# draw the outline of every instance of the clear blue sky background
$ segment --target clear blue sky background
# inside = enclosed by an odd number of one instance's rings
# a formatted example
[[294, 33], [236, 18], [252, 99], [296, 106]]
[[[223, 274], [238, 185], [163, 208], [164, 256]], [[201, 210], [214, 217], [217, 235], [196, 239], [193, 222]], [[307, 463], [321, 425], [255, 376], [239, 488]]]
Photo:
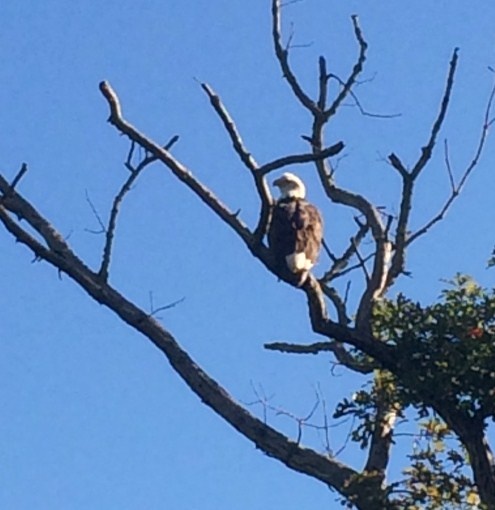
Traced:
[[[119, 93], [127, 119], [161, 143], [178, 133], [182, 138], [173, 152], [251, 224], [256, 220], [256, 197], [249, 176], [238, 162], [219, 123], [195, 79], [209, 82], [221, 95], [258, 162], [307, 149], [299, 135], [310, 133], [309, 117], [293, 99], [272, 56], [269, 1], [213, 0], [120, 1], [3, 0], [0, 5], [0, 83], [0, 170], [12, 178], [25, 160], [30, 167], [19, 188], [45, 214], [94, 268], [99, 262], [103, 238], [87, 231], [99, 227], [86, 200], [86, 191], [105, 220], [114, 194], [127, 174], [123, 164], [129, 145], [106, 121], [108, 109], [98, 90], [98, 82], [107, 78]], [[32, 263], [32, 255], [0, 230], [1, 253], [0, 432], [0, 509], [166, 509], [178, 510], [340, 508], [327, 488], [264, 456], [196, 399], [153, 347], [45, 263]], [[311, 408], [318, 383], [329, 404], [359, 388], [360, 378], [330, 374], [330, 357], [291, 357], [264, 351], [262, 344], [275, 339], [305, 343], [318, 339], [309, 328], [302, 294], [280, 283], [247, 254], [238, 239], [160, 166], [149, 167], [125, 202], [120, 216], [110, 281], [127, 296], [149, 310], [151, 291], [155, 307], [186, 297], [183, 303], [161, 314], [163, 323], [204, 368], [242, 401], [255, 401], [252, 384], [273, 396], [272, 403], [301, 416]], [[330, 71], [345, 77], [357, 54], [349, 15], [357, 13], [370, 46], [365, 78], [375, 78], [357, 89], [365, 109], [380, 113], [403, 113], [397, 120], [379, 120], [361, 116], [348, 106], [328, 130], [328, 143], [342, 139], [347, 147], [338, 172], [339, 183], [360, 191], [392, 212], [397, 211], [399, 180], [381, 159], [392, 151], [413, 164], [436, 116], [452, 49], [460, 46], [460, 66], [443, 137], [448, 137], [454, 171], [459, 176], [473, 154], [492, 77], [487, 67], [495, 64], [495, 4], [455, 0], [399, 2], [305, 0], [284, 8], [286, 36], [294, 21], [295, 43], [311, 45], [293, 50], [292, 62], [308, 92], [316, 91], [317, 55], [326, 54]], [[489, 286], [495, 274], [484, 269], [495, 240], [493, 228], [493, 140], [464, 193], [442, 224], [413, 247], [407, 264], [414, 276], [397, 287], [425, 303], [437, 297], [441, 282], [458, 271], [470, 273]], [[420, 183], [412, 226], [420, 226], [438, 210], [449, 191], [441, 149]], [[351, 234], [349, 215], [325, 201], [310, 166], [296, 169], [307, 180], [310, 196], [325, 212], [326, 236], [334, 251], [342, 250]], [[331, 448], [339, 450], [349, 429], [346, 424], [331, 430]], [[295, 436], [296, 426], [291, 420], [270, 415], [270, 423]], [[341, 457], [359, 469], [364, 458], [350, 446]], [[302, 440], [321, 449], [321, 438], [308, 432]], [[350, 296], [355, 299], [360, 288], [357, 280]], [[408, 451], [399, 443], [398, 457]], [[323, 257], [317, 273], [329, 262]]]

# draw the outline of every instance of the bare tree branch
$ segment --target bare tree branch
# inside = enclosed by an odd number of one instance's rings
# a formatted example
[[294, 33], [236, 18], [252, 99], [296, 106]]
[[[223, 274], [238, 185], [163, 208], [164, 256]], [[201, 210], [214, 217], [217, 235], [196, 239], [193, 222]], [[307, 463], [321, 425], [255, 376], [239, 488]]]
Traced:
[[353, 238], [351, 241], [353, 245], [354, 251], [357, 257], [359, 262], [359, 266], [362, 268], [365, 278], [368, 286], [370, 284], [371, 278], [368, 271], [366, 266], [366, 262], [359, 252], [359, 248], [355, 242]]
[[391, 153], [388, 158], [390, 163], [392, 167], [396, 169], [403, 178], [406, 179], [409, 177], [409, 172], [404, 165], [397, 155], [395, 153]]
[[27, 163], [22, 163], [21, 168], [12, 181], [10, 185], [11, 189], [14, 190], [17, 185], [28, 170]]
[[[350, 95], [361, 114], [361, 115], [374, 118], [385, 119], [391, 119], [400, 117], [401, 115], [400, 113], [396, 114], [382, 114], [369, 112], [362, 106], [361, 102], [355, 92], [350, 88], [347, 95]], [[335, 74], [330, 74], [327, 78], [333, 78], [343, 87], [347, 86], [345, 82]], [[359, 82], [355, 81], [355, 85], [357, 86]]]
[[243, 141], [235, 124], [222, 102], [220, 98], [212, 89], [209, 85], [202, 83], [201, 86], [208, 96], [213, 107], [223, 123], [233, 144], [234, 150], [239, 156], [241, 160], [249, 170], [254, 180], [257, 191], [260, 198], [261, 204], [259, 219], [258, 224], [253, 234], [254, 244], [261, 244], [263, 238], [266, 233], [270, 221], [272, 201], [273, 201], [269, 187], [264, 176], [264, 172], [260, 171], [259, 166], [244, 145]]
[[313, 115], [319, 115], [322, 113], [316, 104], [302, 89], [296, 77], [292, 71], [288, 62], [288, 49], [284, 48], [282, 44], [281, 25], [281, 19], [280, 14], [281, 4], [280, 0], [272, 0], [272, 34], [276, 57], [281, 67], [284, 77], [289, 84], [294, 94], [304, 107], [308, 109]]
[[355, 235], [350, 240], [349, 245], [342, 255], [338, 258], [334, 258], [332, 266], [320, 279], [320, 282], [329, 282], [344, 269], [345, 269], [356, 252], [356, 247], [360, 245], [362, 240], [365, 238], [369, 230], [368, 223], [364, 223], [359, 225], [359, 229]]
[[345, 99], [349, 94], [356, 81], [357, 78], [362, 71], [366, 58], [367, 43], [364, 39], [357, 16], [353, 14], [352, 20], [355, 36], [358, 42], [360, 49], [359, 55], [356, 63], [354, 66], [352, 71], [343, 87], [330, 107], [324, 112], [325, 120], [327, 120], [335, 114]]
[[[109, 267], [111, 259], [111, 254], [118, 213], [122, 202], [125, 196], [131, 189], [134, 183], [145, 168], [157, 160], [156, 156], [152, 155], [147, 156], [135, 167], [132, 166], [131, 160], [135, 142], [132, 141], [131, 146], [126, 164], [131, 173], [118, 192], [113, 201], [107, 228], [105, 229], [106, 235], [101, 264], [98, 273], [103, 280], [108, 280]], [[179, 138], [176, 134], [163, 148], [164, 151], [169, 151]]]
[[[354, 264], [343, 269], [334, 274], [331, 281], [349, 274], [350, 273], [355, 270], [361, 268], [361, 263], [359, 262], [355, 264]], [[363, 262], [367, 262], [372, 259], [375, 255], [375, 253], [371, 253], [361, 258]]]
[[88, 204], [90, 208], [100, 227], [100, 230], [98, 231], [90, 229], [85, 229], [85, 232], [86, 231], [93, 234], [102, 234], [106, 232], [106, 230], [105, 225], [104, 225], [100, 215], [97, 210], [97, 209], [92, 201], [88, 191], [86, 189], [85, 192], [85, 197]]
[[[189, 187], [225, 222], [238, 233], [252, 253], [264, 263], [267, 268], [282, 278], [285, 276], [277, 273], [273, 259], [268, 249], [261, 245], [255, 244], [252, 234], [242, 222], [233, 214], [205, 187], [194, 178], [191, 172], [166, 151], [140, 133], [131, 125], [119, 116], [121, 112], [119, 100], [107, 82], [100, 83], [100, 89], [107, 100], [111, 109], [111, 113], [109, 121], [130, 138], [140, 145], [165, 164], [181, 180]], [[305, 282], [304, 289], [308, 297], [311, 319], [314, 330], [341, 342], [347, 342], [371, 356], [376, 358], [386, 366], [392, 366], [393, 352], [392, 348], [375, 339], [370, 335], [361, 335], [347, 327], [336, 324], [327, 317], [326, 307], [319, 283], [312, 277]], [[335, 190], [338, 196], [343, 195], [353, 203], [357, 203], [368, 212], [367, 208], [371, 208], [370, 204], [361, 197], [341, 190]]]
[[254, 174], [258, 168], [258, 165], [252, 155], [248, 151], [245, 146], [234, 122], [225, 107], [222, 103], [220, 98], [207, 83], [201, 83], [201, 87], [207, 94], [214, 109], [220, 118], [233, 144], [235, 151], [239, 156], [241, 160], [249, 170]]
[[338, 323], [342, 325], [347, 326], [351, 321], [347, 314], [346, 301], [342, 299], [334, 287], [332, 287], [325, 283], [322, 283], [321, 280], [319, 281], [321, 288], [322, 292], [328, 297], [334, 306], [336, 310], [337, 314]]
[[444, 142], [444, 159], [447, 172], [449, 178], [449, 182], [451, 187], [451, 192], [454, 192], [456, 188], [455, 184], [455, 180], [453, 174], [451, 165], [450, 161], [448, 143], [447, 139], [445, 139]]
[[307, 345], [296, 344], [283, 342], [275, 342], [264, 344], [265, 349], [277, 351], [284, 353], [303, 354], [311, 354], [315, 355], [321, 352], [332, 352], [340, 364], [356, 372], [364, 374], [368, 374], [372, 372], [374, 367], [369, 364], [362, 363], [351, 355], [345, 348], [342, 343], [333, 341], [329, 342], [317, 342]]
[[438, 134], [445, 118], [449, 103], [454, 82], [454, 78], [458, 61], [458, 49], [456, 48], [453, 53], [449, 66], [449, 70], [445, 89], [441, 103], [439, 112], [433, 124], [427, 144], [421, 149], [421, 155], [413, 167], [411, 171], [407, 171], [396, 155], [392, 153], [389, 157], [390, 162], [394, 168], [398, 170], [402, 178], [402, 187], [400, 211], [395, 234], [395, 249], [387, 279], [387, 286], [388, 288], [404, 269], [405, 265], [405, 249], [408, 243], [407, 233], [411, 209], [414, 186], [416, 180], [432, 156]]
[[[251, 414], [231, 397], [220, 385], [203, 371], [178, 344], [171, 334], [152, 317], [124, 297], [87, 267], [75, 255], [69, 257], [52, 249], [59, 246], [60, 235], [48, 221], [44, 218], [24, 199], [16, 193], [7, 199], [11, 210], [18, 211], [30, 211], [27, 217], [22, 215], [32, 225], [37, 225], [50, 249], [46, 248], [23, 229], [7, 212], [4, 205], [0, 205], [0, 220], [17, 241], [25, 245], [39, 257], [49, 262], [79, 284], [93, 299], [109, 308], [125, 322], [148, 338], [159, 349], [164, 353], [171, 365], [196, 395], [232, 426], [253, 442], [268, 455], [277, 459], [292, 469], [311, 476], [333, 487], [345, 497], [354, 496], [358, 505], [366, 502], [350, 483], [357, 476], [357, 472], [342, 463], [295, 443]], [[8, 183], [0, 175], [0, 190], [3, 194], [9, 188]]]
[[324, 111], [326, 107], [328, 91], [328, 86], [329, 76], [327, 70], [326, 60], [323, 56], [319, 56], [319, 89], [318, 106], [320, 111]]
[[307, 299], [312, 327], [315, 332], [342, 343], [347, 343], [355, 347], [364, 353], [374, 358], [384, 367], [394, 372], [396, 365], [396, 349], [392, 346], [384, 343], [376, 339], [369, 333], [365, 330], [345, 326], [333, 321], [328, 318], [326, 306], [324, 300], [324, 294], [318, 281], [310, 274], [303, 286]]
[[263, 174], [263, 175], [278, 169], [291, 165], [308, 163], [326, 159], [339, 153], [343, 150], [344, 146], [343, 142], [337, 142], [336, 144], [324, 149], [317, 154], [313, 153], [291, 155], [282, 157], [263, 165], [258, 169], [258, 173]]
[[[377, 247], [372, 276], [366, 291], [361, 300], [357, 315], [357, 323], [361, 328], [368, 322], [369, 316], [374, 299], [382, 294], [385, 287], [391, 248], [378, 212], [369, 201], [359, 195], [336, 187], [332, 180], [332, 174], [323, 160], [316, 160], [315, 163], [323, 186], [327, 195], [332, 201], [355, 208], [365, 216], [370, 227]], [[348, 79], [340, 92], [328, 110], [322, 111], [318, 105], [303, 92], [289, 66], [287, 51], [282, 48], [281, 41], [280, 18], [280, 4], [279, 0], [272, 0], [273, 36], [276, 55], [284, 74], [297, 98], [314, 116], [312, 135], [309, 140], [315, 155], [320, 154], [324, 147], [323, 138], [323, 129], [325, 124], [335, 113], [352, 88], [362, 70], [366, 57], [367, 44], [363, 36], [356, 16], [352, 17], [354, 32], [360, 48], [359, 56]], [[321, 74], [327, 69], [324, 59], [320, 59], [320, 81], [319, 104], [326, 100], [326, 94], [321, 87], [326, 87], [327, 77]]]
[[[343, 189], [336, 186], [332, 179], [332, 173], [325, 161], [316, 161], [315, 163], [322, 185], [327, 196], [334, 202], [356, 209], [365, 217], [371, 231], [376, 247], [373, 268], [369, 283], [361, 298], [356, 317], [358, 328], [369, 327], [369, 319], [373, 302], [376, 298], [381, 296], [385, 289], [391, 245], [387, 238], [387, 234], [378, 209], [362, 196]], [[318, 153], [323, 145], [323, 133], [324, 121], [315, 117], [313, 125], [312, 143], [314, 152]]]
[[[298, 424], [297, 441], [291, 440], [250, 413], [200, 368], [153, 316], [159, 311], [176, 306], [177, 301], [146, 314], [107, 283], [119, 206], [142, 170], [154, 161], [161, 161], [240, 237], [252, 254], [281, 279], [293, 284], [291, 273], [281, 274], [263, 240], [269, 225], [273, 202], [266, 178], [269, 172], [295, 164], [314, 163], [324, 190], [331, 201], [359, 211], [366, 218], [341, 258], [336, 258], [328, 249], [333, 265], [319, 282], [311, 273], [300, 289], [306, 294], [309, 314], [313, 331], [331, 340], [302, 345], [279, 342], [265, 344], [266, 349], [300, 354], [332, 352], [339, 363], [354, 371], [366, 374], [377, 369], [376, 385], [380, 383], [380, 373], [387, 370], [400, 377], [403, 366], [402, 352], [398, 347], [373, 336], [371, 314], [375, 301], [380, 298], [404, 269], [406, 248], [415, 239], [425, 233], [442, 218], [458, 195], [481, 156], [489, 127], [494, 121], [491, 111], [495, 88], [491, 92], [480, 140], [473, 159], [456, 186], [446, 144], [445, 161], [451, 185], [451, 194], [437, 215], [412, 235], [407, 234], [415, 182], [430, 160], [449, 105], [458, 59], [457, 48], [453, 54], [439, 111], [431, 129], [428, 140], [413, 168], [409, 170], [394, 152], [387, 158], [402, 180], [401, 206], [395, 233], [395, 246], [389, 239], [392, 217], [384, 223], [379, 208], [365, 197], [337, 186], [334, 181], [334, 171], [328, 158], [339, 153], [344, 147], [342, 141], [325, 148], [324, 129], [331, 116], [335, 115], [347, 97], [351, 97], [363, 114], [367, 115], [353, 91], [366, 60], [367, 45], [356, 16], [351, 18], [360, 53], [346, 82], [328, 73], [324, 56], [319, 58], [319, 88], [316, 101], [306, 94], [289, 64], [292, 33], [286, 48], [282, 44], [280, 0], [272, 0], [272, 34], [276, 57], [295, 97], [313, 116], [312, 136], [302, 137], [311, 144], [311, 154], [295, 154], [279, 158], [260, 167], [245, 146], [234, 122], [218, 95], [205, 83], [200, 84], [225, 128], [236, 153], [252, 175], [260, 200], [260, 214], [257, 226], [252, 231], [181, 163], [169, 153], [176, 136], [164, 148], [148, 138], [124, 119], [118, 97], [107, 82], [100, 83], [100, 89], [110, 108], [109, 122], [132, 141], [126, 164], [130, 174], [113, 200], [106, 234], [100, 268], [96, 273], [77, 257], [60, 234], [15, 188], [27, 169], [25, 164], [10, 184], [0, 175], [0, 221], [16, 240], [29, 248], [37, 258], [45, 260], [77, 282], [92, 298], [108, 307], [130, 326], [144, 335], [163, 352], [173, 368], [200, 399], [264, 452], [292, 469], [309, 475], [336, 489], [350, 503], [363, 510], [383, 508], [398, 510], [399, 505], [389, 498], [390, 493], [384, 482], [389, 459], [394, 423], [401, 410], [391, 398], [385, 385], [377, 390], [375, 426], [364, 472], [359, 472], [332, 458], [300, 445], [302, 431], [320, 404], [319, 396], [308, 416], [300, 419], [285, 411], [277, 411], [294, 419]], [[431, 407], [462, 440], [471, 456], [475, 480], [485, 501], [492, 507], [495, 503], [495, 484], [493, 458], [483, 430], [484, 423], [481, 415], [472, 418], [467, 411], [456, 406], [454, 401], [411, 385], [427, 406]], [[347, 310], [348, 286], [344, 299], [327, 282], [353, 268], [345, 269], [354, 255], [366, 275], [366, 286], [359, 302], [353, 328]], [[367, 259], [360, 255], [358, 246], [369, 230], [374, 239], [373, 268], [368, 275]], [[331, 105], [327, 107], [329, 82], [334, 77], [342, 87]], [[144, 149], [144, 157], [136, 168], [132, 164], [135, 144]], [[352, 346], [373, 359], [374, 366], [351, 353], [345, 346]], [[328, 425], [326, 420], [323, 426], [314, 426], [326, 433], [326, 445], [329, 452]], [[337, 320], [330, 319], [327, 307], [331, 303], [335, 309]], [[26, 220], [35, 233], [21, 227], [20, 220]], [[266, 413], [266, 399], [262, 401]]]
[[[161, 161], [182, 181], [189, 187], [224, 221], [235, 230], [253, 254], [263, 262], [265, 266], [280, 277], [284, 276], [277, 273], [273, 259], [268, 249], [260, 245], [255, 244], [253, 236], [246, 226], [233, 214], [203, 185], [193, 177], [192, 173], [165, 150], [147, 138], [122, 118], [120, 104], [115, 93], [108, 83], [102, 81], [100, 89], [107, 100], [111, 110], [109, 121], [119, 130], [144, 148]], [[311, 319], [314, 330], [341, 342], [347, 342], [371, 356], [376, 358], [386, 366], [393, 366], [393, 349], [369, 335], [362, 335], [351, 329], [333, 322], [328, 318], [325, 304], [319, 283], [312, 277], [305, 282], [304, 289], [307, 295]], [[335, 194], [348, 200], [353, 204], [357, 204], [368, 213], [372, 206], [360, 196], [336, 189]], [[377, 212], [376, 218], [381, 222]]]
[[417, 178], [420, 173], [431, 158], [438, 134], [443, 124], [447, 111], [454, 82], [454, 78], [458, 62], [458, 48], [455, 48], [449, 65], [449, 69], [445, 91], [442, 100], [440, 110], [431, 130], [430, 137], [426, 145], [422, 149], [421, 157], [417, 161], [411, 171], [411, 176], [413, 180]]
[[452, 188], [451, 194], [442, 207], [437, 215], [415, 232], [408, 237], [406, 245], [410, 244], [419, 237], [428, 232], [430, 228], [443, 219], [445, 215], [455, 200], [460, 194], [466, 183], [468, 178], [477, 165], [482, 154], [488, 134], [489, 129], [492, 123], [491, 117], [493, 104], [495, 97], [495, 86], [493, 86], [490, 93], [484, 116], [484, 120], [478, 144], [472, 160], [463, 173], [459, 182], [456, 186], [454, 183], [446, 146], [445, 160]]
[[151, 292], [149, 293], [150, 303], [150, 311], [149, 316], [152, 317], [157, 317], [157, 314], [163, 311], [165, 311], [174, 308], [178, 305], [185, 301], [185, 297], [183, 297], [168, 304], [155, 308], [153, 302], [153, 293]]
[[210, 208], [228, 225], [238, 234], [251, 251], [254, 243], [253, 236], [245, 224], [239, 219], [237, 214], [228, 209], [211, 191], [194, 177], [191, 171], [174, 158], [170, 153], [139, 132], [133, 126], [123, 119], [120, 103], [116, 94], [107, 81], [100, 83], [100, 90], [109, 104], [110, 110], [110, 116], [108, 120], [113, 125], [122, 133], [129, 137], [129, 139], [136, 142], [168, 167], [176, 177], [180, 180], [188, 187]]
[[16, 215], [18, 219], [24, 219], [41, 236], [49, 250], [55, 254], [71, 258], [75, 258], [75, 256], [62, 235], [55, 231], [51, 225], [25, 200], [14, 190], [5, 178], [0, 175], [0, 191], [3, 195], [0, 199], [0, 204]]

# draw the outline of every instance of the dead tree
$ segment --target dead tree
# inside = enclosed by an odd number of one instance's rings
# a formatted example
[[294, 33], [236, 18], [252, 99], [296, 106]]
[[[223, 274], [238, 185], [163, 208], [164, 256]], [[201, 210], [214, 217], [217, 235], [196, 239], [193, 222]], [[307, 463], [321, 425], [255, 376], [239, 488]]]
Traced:
[[[307, 310], [313, 331], [326, 339], [316, 344], [302, 345], [279, 343], [266, 344], [265, 348], [282, 352], [307, 353], [332, 352], [339, 363], [352, 371], [368, 374], [375, 372], [375, 385], [379, 383], [384, 370], [401, 380], [404, 368], [398, 348], [373, 335], [373, 307], [406, 271], [406, 254], [410, 245], [425, 234], [444, 217], [478, 163], [492, 122], [491, 112], [494, 90], [489, 98], [477, 146], [472, 160], [456, 183], [452, 175], [447, 152], [445, 158], [451, 184], [451, 193], [436, 215], [416, 231], [410, 231], [410, 218], [416, 185], [432, 156], [448, 109], [458, 62], [458, 51], [454, 50], [447, 72], [446, 84], [437, 114], [416, 161], [406, 164], [394, 151], [387, 157], [390, 166], [400, 178], [398, 218], [385, 216], [367, 197], [339, 186], [335, 179], [332, 158], [344, 149], [344, 142], [334, 140], [330, 145], [325, 142], [324, 130], [346, 100], [357, 99], [353, 90], [365, 64], [368, 47], [356, 16], [351, 20], [358, 49], [358, 57], [349, 75], [343, 80], [328, 72], [325, 57], [319, 59], [318, 92], [316, 99], [306, 93], [291, 67], [289, 59], [290, 47], [284, 46], [281, 28], [281, 0], [273, 0], [271, 9], [273, 42], [276, 58], [295, 99], [311, 116], [312, 120], [307, 152], [287, 155], [260, 165], [245, 145], [234, 122], [220, 98], [207, 83], [201, 85], [242, 163], [250, 174], [259, 197], [259, 220], [253, 228], [245, 224], [239, 214], [225, 204], [170, 152], [178, 137], [174, 136], [165, 147], [146, 136], [125, 118], [117, 93], [108, 82], [101, 82], [100, 89], [110, 108], [109, 122], [132, 142], [126, 165], [130, 173], [114, 200], [105, 234], [100, 266], [92, 269], [77, 255], [59, 232], [18, 190], [27, 169], [25, 164], [12, 181], [0, 176], [0, 221], [16, 241], [26, 246], [38, 258], [48, 262], [75, 281], [93, 299], [109, 308], [130, 326], [144, 335], [161, 350], [177, 373], [203, 402], [265, 453], [294, 470], [311, 476], [336, 490], [349, 504], [361, 509], [402, 509], [401, 502], [393, 497], [386, 478], [396, 419], [402, 409], [395, 402], [379, 397], [365, 467], [361, 470], [348, 466], [333, 457], [304, 446], [283, 434], [251, 413], [196, 364], [170, 333], [153, 317], [122, 296], [109, 282], [113, 242], [120, 204], [135, 181], [150, 163], [159, 161], [201, 200], [207, 208], [236, 233], [249, 252], [271, 272], [281, 278], [265, 240], [273, 201], [267, 181], [268, 174], [291, 165], [313, 163], [324, 192], [330, 201], [354, 211], [360, 219], [345, 251], [339, 256], [331, 254], [332, 263], [320, 279], [311, 276], [297, 292], [303, 292], [307, 299]], [[484, 422], [470, 416], [433, 392], [424, 393], [419, 396], [455, 433], [469, 453], [473, 475], [481, 500], [490, 508], [495, 508], [495, 475], [492, 455], [485, 436]], [[340, 295], [332, 283], [353, 267], [363, 271], [365, 281], [357, 309], [351, 315], [344, 296]], [[360, 255], [359, 247], [364, 238], [372, 240], [372, 254], [366, 258]], [[135, 147], [143, 148], [145, 155], [136, 166], [133, 162]], [[335, 97], [329, 97], [329, 84], [336, 81], [340, 87]]]

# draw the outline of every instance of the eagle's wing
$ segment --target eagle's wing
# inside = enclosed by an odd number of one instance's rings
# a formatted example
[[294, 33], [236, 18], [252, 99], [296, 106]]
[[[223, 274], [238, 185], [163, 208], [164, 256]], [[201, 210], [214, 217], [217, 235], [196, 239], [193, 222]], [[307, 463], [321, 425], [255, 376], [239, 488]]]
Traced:
[[280, 203], [276, 204], [272, 212], [272, 217], [270, 227], [268, 233], [268, 243], [277, 258], [284, 261], [286, 256], [294, 252], [294, 248], [296, 243], [296, 228], [294, 224], [294, 216], [296, 212], [296, 205], [293, 201], [286, 203]]
[[293, 218], [293, 224], [296, 234], [294, 253], [299, 253], [303, 252], [308, 260], [315, 264], [318, 258], [321, 247], [323, 232], [323, 221], [319, 210], [313, 205], [305, 201], [299, 201], [296, 208]]

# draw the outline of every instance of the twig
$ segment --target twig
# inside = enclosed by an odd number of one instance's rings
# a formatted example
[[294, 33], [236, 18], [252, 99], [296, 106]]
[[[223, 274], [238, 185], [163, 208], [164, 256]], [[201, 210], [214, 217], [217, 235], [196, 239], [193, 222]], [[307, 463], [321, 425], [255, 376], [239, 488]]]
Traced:
[[[132, 166], [131, 160], [134, 149], [134, 141], [132, 141], [130, 150], [125, 165], [131, 173], [121, 187], [113, 201], [107, 228], [105, 229], [106, 235], [105, 244], [103, 249], [102, 260], [98, 273], [101, 278], [106, 281], [108, 279], [110, 262], [114, 236], [117, 222], [117, 218], [121, 204], [125, 196], [131, 189], [134, 183], [145, 168], [157, 160], [156, 155], [148, 155], [139, 163], [137, 167]], [[179, 136], [175, 135], [165, 146], [163, 150], [168, 152], [173, 145], [177, 142]]]
[[288, 0], [285, 2], [281, 3], [280, 7], [283, 8], [293, 4], [298, 3], [304, 0]]
[[219, 97], [207, 83], [201, 83], [201, 87], [205, 92], [207, 94], [214, 109], [222, 121], [226, 130], [228, 133], [233, 145], [235, 151], [246, 166], [253, 173], [258, 169], [258, 165], [251, 154], [248, 151], [245, 146], [234, 122]]
[[367, 43], [364, 39], [358, 20], [357, 16], [353, 14], [352, 21], [355, 35], [360, 49], [358, 58], [356, 64], [355, 64], [351, 73], [342, 88], [342, 89], [332, 104], [324, 113], [325, 119], [327, 120], [334, 115], [351, 90], [356, 81], [357, 78], [362, 71], [366, 58]]
[[451, 166], [449, 154], [448, 143], [447, 139], [445, 139], [444, 142], [444, 159], [451, 187], [451, 191], [454, 192], [456, 188], [453, 174]]
[[358, 246], [354, 238], [351, 239], [351, 244], [353, 245], [354, 251], [359, 261], [359, 264], [363, 271], [368, 286], [371, 279], [371, 278], [369, 273], [364, 259], [361, 255], [359, 251]]
[[[361, 262], [357, 262], [357, 263], [347, 267], [343, 269], [332, 275], [331, 281], [333, 281], [344, 276], [349, 274], [357, 269], [361, 268]], [[373, 252], [363, 257], [363, 260], [365, 263], [373, 259], [373, 257], [377, 254]]]
[[[256, 404], [261, 404], [263, 409], [263, 422], [267, 425], [268, 415], [267, 417], [268, 406], [268, 402], [275, 396], [273, 395], [267, 397], [263, 387], [260, 383], [259, 386], [259, 392], [251, 379], [250, 384], [257, 399], [257, 400], [253, 402], [248, 402], [244, 404], [247, 406], [252, 406]], [[260, 392], [262, 392], [262, 396], [260, 396]]]
[[354, 414], [351, 419], [350, 427], [343, 444], [335, 453], [335, 456], [338, 457], [345, 449], [349, 443], [353, 433], [356, 417]]
[[408, 171], [400, 159], [395, 153], [391, 153], [388, 157], [388, 161], [391, 165], [394, 168], [398, 171], [402, 178], [406, 179], [410, 176]]
[[[324, 251], [328, 256], [333, 263], [334, 263], [338, 260], [329, 247], [325, 239], [326, 238], [322, 238], [322, 247]], [[321, 278], [320, 281], [322, 280]]]
[[130, 190], [133, 184], [139, 175], [139, 172], [132, 172], [124, 183], [114, 199], [110, 214], [106, 235], [105, 244], [103, 250], [102, 261], [98, 272], [101, 278], [106, 281], [108, 278], [109, 267], [111, 259], [111, 253], [113, 244], [114, 234], [116, 226], [116, 222], [120, 206], [123, 199]]
[[85, 196], [87, 203], [88, 203], [93, 214], [100, 226], [100, 230], [98, 231], [93, 230], [89, 229], [85, 229], [86, 231], [91, 233], [94, 234], [101, 234], [106, 232], [106, 229], [100, 216], [90, 197], [87, 188], [85, 191]]
[[132, 161], [135, 148], [136, 144], [132, 139], [131, 142], [126, 162], [125, 163], [126, 168], [131, 172], [135, 171], [134, 170], [132, 166]]
[[349, 280], [346, 285], [346, 288], [344, 296], [344, 304], [347, 305], [348, 300], [350, 292], [351, 285], [351, 281]]
[[[372, 113], [365, 110], [360, 101], [356, 93], [350, 88], [348, 94], [353, 98], [355, 105], [363, 116], [372, 117], [372, 118], [389, 119], [397, 118], [402, 116], [402, 113], [394, 114], [384, 114]], [[336, 80], [340, 85], [344, 87], [345, 85], [344, 81], [341, 78], [334, 74], [329, 74], [327, 78], [332, 78]], [[355, 85], [358, 85], [358, 82], [355, 82]]]
[[[268, 402], [272, 398], [267, 398], [262, 387], [261, 389], [263, 396], [255, 387], [251, 381], [251, 385], [258, 400], [252, 402], [246, 403], [247, 406], [262, 405], [264, 421], [267, 422], [267, 411], [275, 412], [275, 416], [283, 416], [288, 418], [297, 423], [298, 430], [295, 442], [296, 444], [300, 444], [304, 427], [315, 430], [318, 432], [324, 431], [328, 440], [329, 436], [329, 430], [339, 426], [346, 421], [341, 421], [333, 425], [328, 424], [328, 418], [326, 414], [326, 409], [323, 415], [323, 425], [309, 422], [322, 403], [322, 396], [319, 391], [315, 391], [316, 398], [315, 402], [310, 410], [305, 416], [301, 417], [278, 406], [274, 406]], [[327, 443], [329, 447], [329, 440]]]
[[[493, 122], [491, 118], [491, 113], [495, 96], [495, 84], [491, 89], [484, 116], [484, 121], [479, 140], [475, 153], [472, 160], [465, 170], [458, 184], [453, 187], [450, 195], [440, 210], [438, 214], [434, 217], [422, 227], [412, 234], [407, 238], [406, 246], [409, 245], [419, 237], [425, 234], [432, 226], [441, 221], [455, 200], [460, 194], [466, 183], [468, 178], [477, 165], [482, 154], [488, 135], [489, 129]], [[450, 175], [451, 172], [448, 154], [446, 154], [446, 164]]]
[[156, 308], [154, 308], [153, 300], [153, 296], [152, 292], [149, 293], [150, 303], [150, 310], [149, 317], [156, 317], [157, 314], [162, 311], [168, 310], [175, 307], [179, 304], [185, 301], [185, 297], [183, 297], [173, 302], [163, 306]]
[[23, 162], [19, 171], [11, 182], [10, 187], [13, 191], [17, 185], [24, 175], [28, 170], [27, 164]]
[[325, 450], [328, 455], [332, 455], [332, 450], [330, 444], [330, 438], [329, 433], [330, 427], [328, 421], [328, 415], [327, 411], [326, 400], [322, 391], [319, 382], [317, 386], [317, 391], [319, 394], [319, 398], [321, 402], [322, 408], [322, 412], [324, 428], [323, 427], [325, 441], [324, 444]]
[[332, 267], [323, 275], [320, 281], [324, 282], [328, 282], [338, 275], [342, 275], [341, 271], [346, 268], [351, 258], [356, 252], [356, 248], [366, 236], [369, 230], [369, 225], [366, 223], [362, 224], [359, 224], [359, 231], [351, 238], [349, 246], [341, 256], [341, 257], [332, 259], [333, 261]]
[[270, 343], [264, 344], [264, 348], [268, 350], [273, 350], [285, 353], [306, 354], [311, 354], [315, 355], [321, 352], [334, 352], [334, 344], [331, 342], [317, 342], [310, 344], [305, 345], [289, 343], [285, 342], [274, 342]]
[[394, 218], [394, 216], [390, 214], [388, 214], [385, 229], [385, 234], [388, 238], [390, 231]]
[[272, 34], [276, 57], [282, 69], [283, 76], [289, 84], [296, 98], [300, 101], [302, 105], [315, 115], [319, 115], [321, 112], [315, 103], [302, 89], [296, 77], [292, 71], [288, 62], [288, 50], [282, 46], [281, 25], [281, 21], [280, 10], [281, 4], [280, 0], [272, 0]]

